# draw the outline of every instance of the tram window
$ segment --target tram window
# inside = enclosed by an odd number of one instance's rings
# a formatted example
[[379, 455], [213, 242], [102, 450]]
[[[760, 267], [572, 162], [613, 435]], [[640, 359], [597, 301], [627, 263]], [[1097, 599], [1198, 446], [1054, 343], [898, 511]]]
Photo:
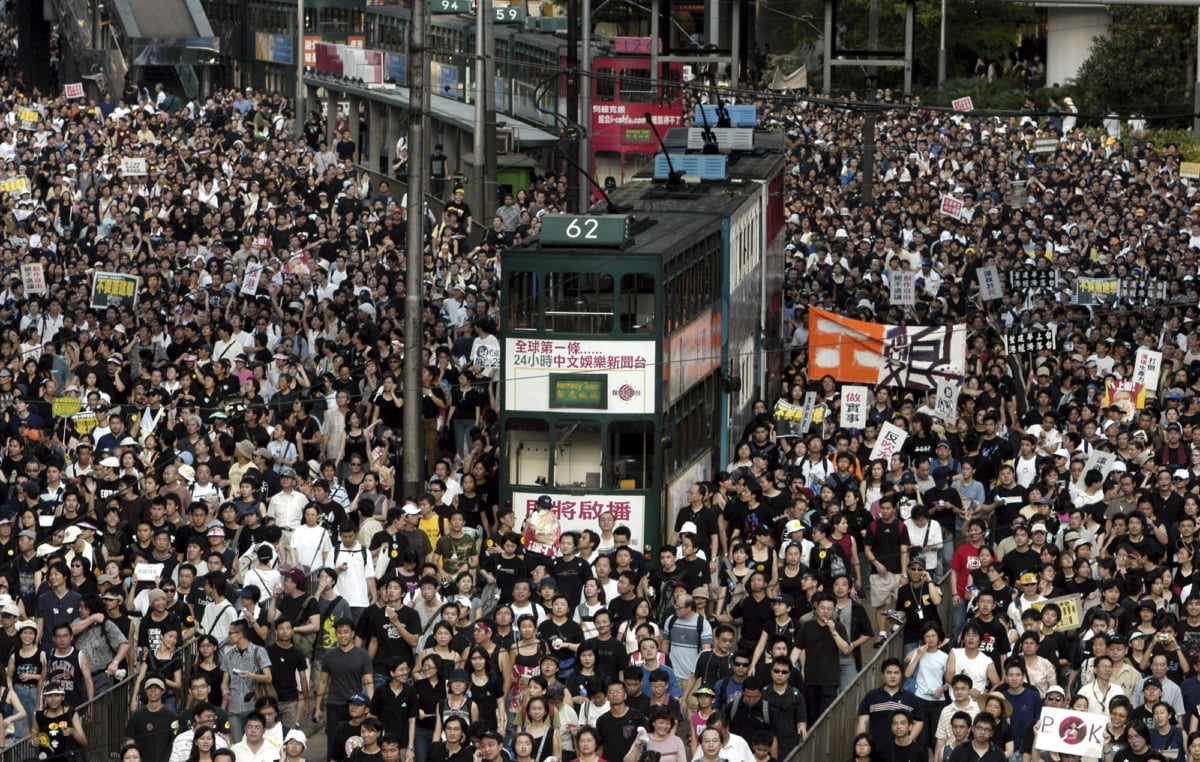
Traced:
[[600, 486], [600, 475], [603, 471], [602, 467], [603, 451], [600, 427], [597, 423], [586, 421], [563, 421], [556, 425], [553, 453], [553, 484], [560, 487], [596, 488]]
[[654, 425], [648, 422], [630, 421], [609, 423], [609, 460], [611, 471], [611, 486], [629, 489], [649, 489], [654, 481]]
[[649, 333], [654, 330], [655, 320], [655, 294], [656, 282], [653, 276], [646, 274], [626, 274], [621, 277], [620, 286], [620, 310], [621, 332], [626, 333]]
[[612, 332], [615, 292], [613, 279], [611, 275], [592, 273], [551, 273], [546, 276], [546, 329], [554, 332], [593, 334], [606, 334]]
[[537, 304], [536, 273], [523, 271], [508, 274], [509, 283], [508, 287], [512, 295], [512, 299], [509, 313], [506, 317], [505, 324], [515, 330], [532, 330], [536, 329]]
[[507, 452], [506, 459], [509, 466], [507, 475], [509, 484], [518, 485], [547, 485], [549, 480], [550, 460], [549, 427], [544, 420], [519, 418], [508, 420], [504, 439]]
[[627, 69], [622, 73], [621, 88], [621, 97], [623, 101], [647, 103], [655, 101], [654, 88], [649, 69]]
[[615, 80], [613, 74], [613, 70], [608, 68], [598, 70], [597, 75], [594, 79], [595, 83], [595, 102], [612, 102], [615, 98]]

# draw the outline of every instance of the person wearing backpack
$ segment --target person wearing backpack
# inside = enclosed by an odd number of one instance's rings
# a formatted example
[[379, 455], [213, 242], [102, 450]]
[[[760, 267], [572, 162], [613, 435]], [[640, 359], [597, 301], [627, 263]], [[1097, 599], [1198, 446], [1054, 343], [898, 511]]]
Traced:
[[763, 700], [763, 683], [757, 676], [750, 675], [744, 682], [741, 693], [733, 697], [729, 707], [730, 731], [744, 738], [749, 738], [759, 731], [765, 731], [771, 734], [773, 738], [770, 756], [779, 758], [779, 741], [781, 734], [779, 716], [769, 703]]
[[336, 591], [349, 603], [351, 610], [351, 618], [357, 621], [362, 614], [376, 599], [376, 582], [374, 565], [366, 548], [358, 542], [357, 530], [352, 523], [346, 522], [339, 527], [342, 542], [333, 549], [332, 564], [338, 575]]
[[293, 643], [308, 660], [313, 657], [316, 642], [321, 630], [320, 609], [316, 598], [307, 594], [306, 589], [307, 577], [301, 569], [296, 568], [279, 572], [282, 579], [282, 589], [280, 594], [271, 598], [267, 617], [273, 622], [288, 621], [293, 625]]

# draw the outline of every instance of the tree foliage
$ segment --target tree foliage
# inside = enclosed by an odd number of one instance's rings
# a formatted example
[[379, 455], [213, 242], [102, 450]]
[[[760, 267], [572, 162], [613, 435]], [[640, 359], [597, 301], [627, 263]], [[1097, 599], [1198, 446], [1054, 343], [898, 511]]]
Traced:
[[1089, 57], [1081, 67], [1076, 83], [1082, 102], [1078, 104], [1082, 110], [1094, 112], [1116, 108], [1123, 112], [1138, 110], [1148, 114], [1188, 112], [1192, 100], [1190, 90], [1196, 43], [1195, 10], [1186, 8], [1127, 6], [1114, 6], [1110, 8], [1113, 18], [1111, 39], [1096, 38]]

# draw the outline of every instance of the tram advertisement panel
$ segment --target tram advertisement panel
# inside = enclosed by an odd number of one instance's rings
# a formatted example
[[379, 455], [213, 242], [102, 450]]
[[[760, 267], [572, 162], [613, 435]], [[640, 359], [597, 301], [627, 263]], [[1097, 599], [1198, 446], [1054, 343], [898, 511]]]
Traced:
[[627, 341], [562, 339], [546, 340], [510, 338], [505, 341], [504, 373], [505, 377], [505, 407], [507, 411], [601, 412], [613, 414], [650, 415], [655, 411], [657, 381], [656, 344], [652, 341]]
[[605, 512], [612, 512], [616, 526], [626, 525], [631, 531], [631, 547], [640, 548], [645, 539], [644, 530], [646, 515], [646, 500], [644, 496], [628, 493], [605, 494], [597, 492], [582, 495], [548, 492], [529, 492], [515, 491], [512, 497], [512, 504], [517, 517], [516, 525], [520, 527], [536, 507], [538, 498], [544, 494], [549, 494], [553, 501], [556, 514], [563, 531], [581, 531], [585, 529], [596, 530], [600, 515]]

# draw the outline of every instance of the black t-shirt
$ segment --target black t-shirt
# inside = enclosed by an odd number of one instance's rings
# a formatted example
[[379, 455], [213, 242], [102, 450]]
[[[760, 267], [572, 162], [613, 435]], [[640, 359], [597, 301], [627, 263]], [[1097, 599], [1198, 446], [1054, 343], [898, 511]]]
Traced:
[[[160, 760], [169, 758], [173, 744], [177, 715], [163, 706], [156, 713], [143, 706], [130, 716], [126, 724], [124, 734], [126, 738], [135, 738], [147, 760]], [[46, 726], [40, 725], [43, 731]]]
[[904, 633], [904, 639], [906, 643], [920, 642], [922, 629], [927, 622], [931, 621], [940, 623], [936, 605], [934, 605], [928, 589], [929, 583], [922, 584], [918, 589], [911, 584], [901, 586], [897, 594], [897, 609], [905, 614]]
[[585, 643], [595, 649], [597, 654], [595, 668], [597, 673], [604, 676], [607, 680], [620, 679], [621, 671], [629, 663], [629, 656], [622, 642], [614, 636], [605, 641], [597, 638], [588, 639]]
[[620, 718], [613, 716], [612, 712], [607, 712], [599, 717], [596, 722], [596, 727], [600, 736], [604, 759], [623, 760], [637, 736], [637, 728], [649, 728], [646, 717], [635, 710], [627, 708], [626, 713]]
[[294, 646], [285, 649], [276, 644], [267, 647], [272, 673], [272, 683], [281, 702], [299, 700], [299, 687], [296, 674], [298, 670], [306, 670], [308, 663], [302, 652]]

